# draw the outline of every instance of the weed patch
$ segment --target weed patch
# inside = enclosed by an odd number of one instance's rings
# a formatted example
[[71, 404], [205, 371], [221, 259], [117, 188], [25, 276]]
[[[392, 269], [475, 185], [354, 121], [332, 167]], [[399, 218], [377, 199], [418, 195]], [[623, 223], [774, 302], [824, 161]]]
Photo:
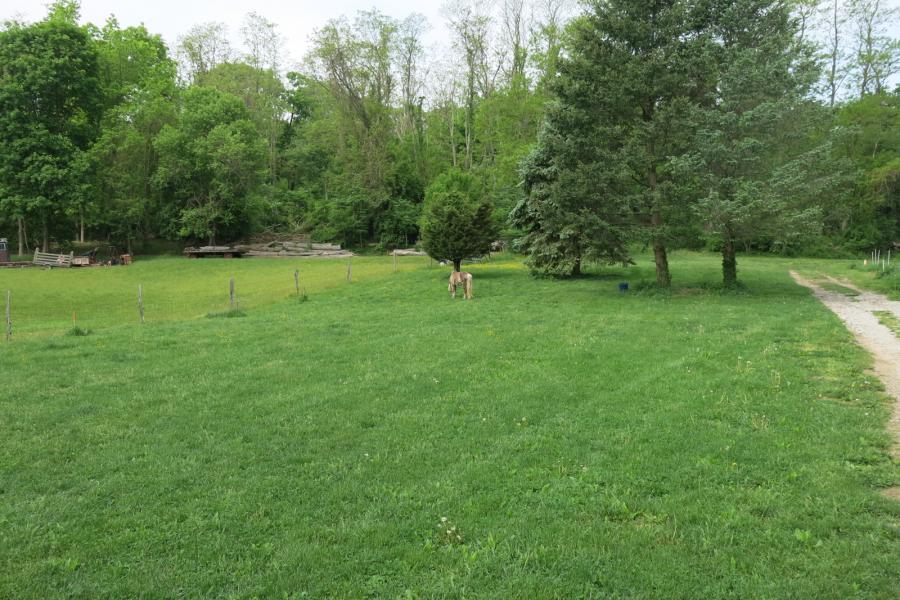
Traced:
[[842, 285], [828, 281], [819, 281], [821, 282], [816, 282], [818, 286], [826, 290], [849, 297], [857, 297], [860, 295], [857, 291]]
[[881, 323], [887, 327], [900, 339], [900, 320], [888, 311], [875, 311], [873, 314], [878, 318]]

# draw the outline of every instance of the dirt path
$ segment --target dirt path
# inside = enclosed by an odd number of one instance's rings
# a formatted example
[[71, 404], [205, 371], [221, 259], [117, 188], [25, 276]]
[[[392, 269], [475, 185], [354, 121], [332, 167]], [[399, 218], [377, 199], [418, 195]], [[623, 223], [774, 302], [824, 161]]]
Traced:
[[[887, 392], [895, 401], [892, 417], [888, 425], [894, 439], [892, 453], [895, 459], [900, 459], [900, 341], [889, 328], [879, 322], [873, 311], [888, 311], [900, 319], [900, 302], [892, 301], [881, 295], [858, 288], [847, 282], [826, 277], [831, 282], [856, 291], [860, 296], [852, 297], [825, 289], [804, 278], [794, 271], [789, 272], [798, 284], [810, 289], [818, 299], [843, 320], [848, 329], [854, 334], [859, 344], [871, 353], [874, 359], [874, 371], [884, 384]], [[900, 488], [890, 488], [885, 494], [900, 501]]]
[[860, 288], [845, 280], [840, 280], [830, 276], [826, 275], [826, 279], [832, 283], [854, 290], [860, 295], [851, 300], [855, 300], [854, 304], [869, 311], [887, 311], [892, 313], [895, 317], [900, 318], [900, 301], [893, 301], [882, 295], [866, 290]]

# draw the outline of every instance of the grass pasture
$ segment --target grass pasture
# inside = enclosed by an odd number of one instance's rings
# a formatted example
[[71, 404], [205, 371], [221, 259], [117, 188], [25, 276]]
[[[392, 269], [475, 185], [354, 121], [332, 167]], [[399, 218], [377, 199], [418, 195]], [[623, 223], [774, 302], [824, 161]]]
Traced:
[[[890, 409], [878, 382], [864, 372], [870, 361], [832, 314], [789, 278], [787, 260], [742, 259], [743, 292], [720, 292], [718, 257], [676, 253], [672, 268], [678, 286], [670, 295], [640, 288], [653, 277], [649, 260], [629, 269], [608, 269], [571, 282], [535, 279], [513, 258], [475, 265], [475, 301], [449, 300], [445, 269], [404, 257], [398, 274], [386, 258], [353, 259], [353, 283], [346, 282], [346, 262], [298, 261], [309, 301], [293, 299], [293, 262], [150, 260], [125, 269], [86, 271], [0, 270], [0, 290], [13, 289], [16, 338], [0, 354], [0, 597], [457, 598], [894, 598], [900, 583], [900, 505], [880, 496], [878, 488], [900, 483], [884, 428]], [[228, 308], [227, 280], [235, 276], [244, 318], [204, 318]], [[148, 323], [137, 325], [136, 284], [144, 284]], [[89, 336], [68, 336], [73, 309]], [[616, 284], [625, 279], [640, 291], [620, 294]]]
[[[189, 260], [179, 257], [160, 257], [140, 260], [128, 267], [102, 267], [87, 269], [0, 269], [0, 283], [4, 301], [6, 291], [12, 287], [14, 329], [17, 336], [52, 333], [62, 328], [71, 328], [74, 313], [79, 324], [91, 328], [138, 323], [137, 298], [138, 286], [142, 285], [146, 321], [153, 323], [188, 320], [229, 309], [229, 279], [235, 278], [236, 295], [241, 309], [251, 310], [287, 299], [296, 293], [294, 271], [300, 270], [300, 287], [308, 293], [316, 293], [347, 284], [347, 261], [324, 259], [257, 259], [235, 260], [209, 259]], [[390, 258], [354, 257], [351, 266], [352, 280], [358, 283], [385, 277], [394, 271]], [[398, 260], [398, 273], [428, 265], [428, 258], [403, 257]]]

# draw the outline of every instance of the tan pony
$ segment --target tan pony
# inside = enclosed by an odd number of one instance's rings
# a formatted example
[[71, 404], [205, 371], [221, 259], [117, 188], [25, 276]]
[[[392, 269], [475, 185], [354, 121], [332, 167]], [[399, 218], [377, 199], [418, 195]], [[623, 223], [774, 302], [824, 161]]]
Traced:
[[464, 290], [464, 299], [472, 299], [473, 278], [472, 273], [453, 271], [450, 276], [448, 288], [452, 298], [455, 299], [457, 286], [462, 285]]

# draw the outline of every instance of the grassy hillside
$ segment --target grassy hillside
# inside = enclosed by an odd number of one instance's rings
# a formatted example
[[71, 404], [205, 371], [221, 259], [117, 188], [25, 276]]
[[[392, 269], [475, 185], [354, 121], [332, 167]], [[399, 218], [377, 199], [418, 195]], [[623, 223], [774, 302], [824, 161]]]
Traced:
[[[21, 299], [21, 334], [0, 353], [0, 597], [166, 597], [851, 598], [893, 598], [900, 583], [900, 507], [878, 495], [877, 487], [898, 483], [898, 470], [887, 457], [887, 402], [866, 370], [868, 359], [832, 315], [789, 279], [785, 262], [759, 259], [741, 261], [745, 293], [720, 293], [717, 256], [677, 255], [672, 267], [679, 286], [672, 294], [617, 292], [617, 282], [651, 280], [650, 266], [607, 271], [576, 281], [535, 280], [514, 260], [475, 265], [475, 301], [449, 300], [445, 270], [413, 262], [394, 275], [389, 258], [354, 261], [354, 283], [346, 283], [346, 263], [301, 261], [310, 300], [291, 299], [293, 266], [283, 261], [151, 261], [115, 271], [0, 271], [0, 286]], [[208, 319], [202, 315], [227, 307], [227, 277], [236, 276], [246, 318]], [[138, 326], [131, 294], [139, 281], [147, 288], [148, 324]], [[69, 311], [76, 308], [90, 336], [67, 337]]]

